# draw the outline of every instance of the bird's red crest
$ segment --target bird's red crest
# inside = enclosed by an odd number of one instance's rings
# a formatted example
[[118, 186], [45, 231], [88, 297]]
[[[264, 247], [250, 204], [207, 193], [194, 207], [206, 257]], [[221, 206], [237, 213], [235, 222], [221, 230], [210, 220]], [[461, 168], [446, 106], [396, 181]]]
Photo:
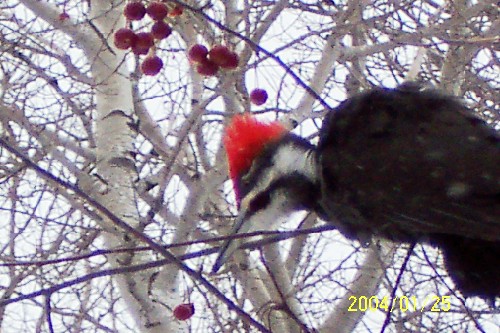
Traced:
[[[235, 181], [238, 176], [240, 176], [249, 170], [255, 157], [261, 152], [265, 145], [281, 138], [288, 130], [278, 122], [273, 122], [269, 123], [261, 122], [248, 114], [242, 114], [235, 116], [225, 130], [224, 143], [227, 155], [229, 167], [229, 172], [234, 185], [236, 185]], [[236, 187], [234, 188], [238, 202], [240, 201], [238, 190]]]

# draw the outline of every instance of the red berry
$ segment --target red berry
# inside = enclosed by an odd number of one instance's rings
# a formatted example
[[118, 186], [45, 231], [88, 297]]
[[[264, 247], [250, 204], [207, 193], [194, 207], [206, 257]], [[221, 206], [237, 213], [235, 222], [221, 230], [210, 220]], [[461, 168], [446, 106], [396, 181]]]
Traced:
[[167, 38], [172, 32], [171, 28], [168, 24], [163, 21], [158, 21], [153, 24], [153, 25], [151, 29], [151, 34], [152, 34], [154, 38], [159, 40]]
[[147, 32], [142, 32], [137, 34], [137, 40], [135, 44], [132, 47], [133, 52], [138, 55], [145, 54], [147, 54], [149, 50], [154, 44], [154, 38], [152, 34]]
[[171, 17], [176, 17], [182, 15], [183, 11], [183, 7], [181, 5], [177, 5], [169, 12], [168, 16]]
[[146, 13], [146, 9], [142, 3], [137, 1], [133, 1], [135, 2], [130, 2], [125, 6], [124, 11], [124, 16], [129, 20], [140, 20], [144, 17]]
[[194, 304], [192, 303], [188, 303], [184, 304], [181, 304], [175, 307], [174, 311], [173, 312], [175, 318], [179, 320], [186, 320], [190, 318], [195, 312]]
[[133, 46], [132, 48], [132, 52], [136, 55], [144, 55], [148, 54], [150, 48], [139, 47], [137, 46]]
[[163, 67], [163, 61], [158, 56], [154, 55], [155, 56], [149, 56], [145, 58], [141, 65], [141, 69], [144, 74], [147, 75], [153, 76], [159, 73], [160, 71]]
[[59, 15], [59, 19], [60, 21], [64, 21], [70, 18], [69, 14], [68, 13], [64, 11], [65, 12], [60, 13]]
[[239, 61], [239, 57], [237, 53], [233, 52], [229, 52], [229, 54], [227, 55], [225, 63], [222, 65], [221, 66], [222, 68], [229, 69], [234, 69], [238, 67]]
[[143, 47], [147, 47], [149, 48], [153, 46], [154, 44], [154, 38], [152, 34], [147, 32], [141, 32], [137, 34], [138, 41], [137, 39], [137, 45]]
[[252, 90], [250, 94], [250, 101], [254, 104], [258, 106], [262, 105], [267, 101], [268, 95], [266, 90], [257, 88], [257, 89]]
[[207, 60], [208, 50], [204, 45], [199, 44], [195, 44], [189, 49], [188, 53], [188, 57], [189, 61], [194, 62], [202, 62], [206, 60]]
[[129, 48], [135, 45], [138, 39], [137, 35], [130, 29], [126, 28], [122, 28], [115, 32], [114, 37], [114, 43], [117, 48], [120, 49], [124, 50]]
[[196, 69], [197, 72], [202, 75], [209, 76], [213, 76], [218, 72], [219, 66], [213, 62], [207, 59], [206, 59], [201, 62], [197, 64]]
[[208, 58], [215, 63], [220, 66], [224, 66], [227, 64], [231, 51], [225, 46], [221, 45], [217, 45], [213, 47], [212, 48], [208, 54]]
[[162, 20], [166, 17], [168, 13], [168, 9], [166, 5], [164, 3], [155, 1], [157, 2], [154, 2], [150, 3], [146, 9], [147, 14], [154, 20], [158, 21]]

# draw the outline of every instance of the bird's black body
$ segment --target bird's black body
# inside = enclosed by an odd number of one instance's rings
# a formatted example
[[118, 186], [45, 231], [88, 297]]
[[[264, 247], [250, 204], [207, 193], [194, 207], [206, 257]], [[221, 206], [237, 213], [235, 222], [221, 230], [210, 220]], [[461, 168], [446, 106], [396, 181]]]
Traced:
[[392, 90], [378, 88], [347, 100], [324, 119], [317, 155], [321, 176], [322, 196], [321, 205], [329, 219], [348, 237], [361, 239], [375, 235], [397, 241], [426, 241], [441, 248], [449, 274], [464, 294], [488, 297], [500, 296], [500, 142], [498, 133], [476, 117], [459, 101], [435, 91], [421, 91], [413, 87]]
[[[333, 224], [348, 238], [366, 241], [375, 236], [398, 242], [426, 242], [440, 248], [449, 274], [465, 296], [500, 297], [500, 138], [498, 133], [473, 114], [458, 100], [434, 90], [422, 91], [417, 86], [403, 86], [396, 89], [376, 88], [348, 99], [327, 115], [322, 126], [318, 147], [313, 146], [303, 139], [290, 133], [271, 143], [254, 159], [250, 168], [234, 180], [241, 195], [242, 207], [235, 232], [240, 232], [243, 221], [248, 220], [248, 224], [270, 225], [281, 216], [300, 209], [314, 210], [324, 219]], [[229, 247], [227, 243], [214, 266], [214, 271], [218, 270], [235, 246]]]
[[[363, 229], [370, 228], [370, 233], [396, 240], [412, 240], [421, 233], [440, 233], [453, 234], [500, 242], [500, 142], [496, 132], [476, 117], [471, 115], [462, 104], [452, 98], [433, 91], [375, 89], [344, 102], [325, 119], [318, 148], [318, 156], [321, 169], [323, 204], [330, 216], [336, 216], [343, 207], [355, 209], [356, 215], [351, 223], [349, 216], [343, 218], [344, 222], [351, 224], [355, 233], [357, 224], [361, 223]], [[359, 221], [360, 217], [367, 221]]]

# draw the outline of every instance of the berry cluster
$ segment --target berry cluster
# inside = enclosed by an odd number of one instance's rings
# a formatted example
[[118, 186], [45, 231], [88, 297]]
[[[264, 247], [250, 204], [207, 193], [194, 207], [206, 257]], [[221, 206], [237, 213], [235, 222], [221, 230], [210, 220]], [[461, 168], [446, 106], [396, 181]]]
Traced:
[[183, 11], [183, 7], [176, 5], [170, 8], [165, 3], [157, 1], [150, 2], [147, 7], [140, 1], [130, 1], [125, 7], [123, 14], [128, 21], [141, 21], [147, 14], [154, 22], [149, 32], [135, 32], [131, 29], [127, 28], [122, 28], [116, 31], [114, 35], [114, 43], [117, 48], [124, 50], [131, 49], [134, 54], [139, 55], [148, 55], [143, 61], [141, 65], [142, 72], [146, 75], [157, 75], [163, 66], [163, 62], [160, 57], [154, 54], [154, 49], [155, 41], [163, 40], [171, 35], [172, 29], [165, 21], [166, 17], [175, 17], [181, 15]]
[[216, 75], [220, 68], [227, 69], [233, 69], [237, 68], [239, 61], [239, 55], [233, 51], [230, 51], [227, 46], [221, 45], [215, 45], [209, 50], [203, 45], [199, 44], [195, 44], [188, 50], [188, 58], [190, 62], [196, 66], [196, 70], [200, 75], [211, 76]]
[[[147, 14], [154, 22], [149, 32], [136, 32], [129, 28], [122, 28], [116, 31], [114, 35], [114, 43], [117, 48], [123, 50], [131, 49], [134, 54], [139, 55], [147, 55], [141, 65], [141, 69], [144, 74], [152, 76], [157, 75], [163, 67], [163, 60], [155, 54], [155, 42], [165, 39], [172, 33], [172, 28], [164, 21], [168, 17], [175, 17], [183, 14], [183, 8], [178, 5], [170, 6], [161, 1], [153, 1], [149, 3], [147, 7], [139, 0], [132, 0], [126, 4], [123, 14], [128, 22], [133, 21], [141, 21]], [[191, 64], [195, 66], [198, 73], [205, 76], [213, 76], [217, 74], [220, 69], [232, 70], [237, 68], [239, 63], [239, 57], [237, 53], [230, 50], [226, 45], [215, 45], [210, 50], [202, 44], [195, 44], [188, 51], [188, 58]], [[250, 101], [256, 105], [262, 105], [266, 102], [268, 97], [267, 92], [263, 89], [254, 89], [250, 94]], [[64, 16], [61, 20], [66, 19]]]

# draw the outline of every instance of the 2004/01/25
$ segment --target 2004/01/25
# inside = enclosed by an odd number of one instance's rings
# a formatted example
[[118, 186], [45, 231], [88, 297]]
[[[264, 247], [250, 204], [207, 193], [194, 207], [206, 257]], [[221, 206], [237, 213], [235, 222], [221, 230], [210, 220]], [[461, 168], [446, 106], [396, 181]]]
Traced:
[[365, 296], [350, 296], [348, 299], [352, 301], [348, 309], [349, 312], [355, 312], [359, 311], [364, 312], [368, 310], [373, 311], [380, 309], [391, 312], [394, 310], [399, 308], [402, 312], [411, 311], [419, 311], [423, 312], [431, 303], [433, 303], [429, 310], [432, 312], [439, 312], [443, 311], [446, 312], [451, 309], [450, 296], [444, 296], [430, 295], [425, 298], [423, 302], [419, 305], [416, 296], [395, 296], [393, 301], [391, 303], [389, 296], [384, 296], [381, 300], [376, 296], [367, 297]]

